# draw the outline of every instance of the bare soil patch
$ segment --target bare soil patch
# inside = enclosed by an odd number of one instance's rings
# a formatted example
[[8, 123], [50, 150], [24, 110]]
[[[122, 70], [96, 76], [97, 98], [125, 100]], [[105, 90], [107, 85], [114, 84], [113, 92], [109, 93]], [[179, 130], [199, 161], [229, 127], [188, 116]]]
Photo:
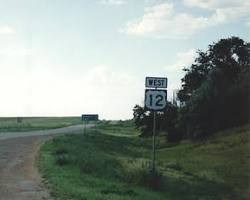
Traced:
[[82, 126], [78, 125], [75, 126], [51, 130], [42, 131], [24, 132], [13, 134], [6, 133], [0, 135], [0, 200], [50, 200], [52, 199], [48, 191], [42, 182], [42, 179], [37, 170], [35, 166], [35, 158], [40, 144], [46, 140], [51, 138], [59, 134], [79, 132], [82, 128]]

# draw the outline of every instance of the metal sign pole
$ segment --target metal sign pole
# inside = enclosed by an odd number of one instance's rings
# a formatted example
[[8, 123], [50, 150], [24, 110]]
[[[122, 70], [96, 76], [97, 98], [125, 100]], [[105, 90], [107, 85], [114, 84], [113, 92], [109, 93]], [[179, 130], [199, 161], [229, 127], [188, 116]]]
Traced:
[[83, 119], [82, 123], [83, 121], [83, 129], [82, 130], [84, 135], [84, 123], [85, 123]]
[[84, 132], [86, 135], [86, 126], [87, 120], [85, 120], [84, 127]]
[[153, 160], [152, 167], [152, 171], [155, 172], [155, 144], [156, 130], [156, 111], [154, 111], [153, 120], [153, 146], [152, 144], [153, 151], [153, 155], [152, 162]]

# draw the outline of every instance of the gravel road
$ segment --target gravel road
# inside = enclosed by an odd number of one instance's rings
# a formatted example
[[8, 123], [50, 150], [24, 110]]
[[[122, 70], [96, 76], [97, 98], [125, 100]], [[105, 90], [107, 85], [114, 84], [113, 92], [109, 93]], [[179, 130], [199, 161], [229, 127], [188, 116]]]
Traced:
[[83, 130], [83, 125], [77, 125], [68, 127], [48, 130], [35, 131], [27, 132], [20, 132], [0, 133], [0, 200], [50, 200], [52, 199], [48, 192], [42, 183], [42, 180], [35, 166], [34, 165], [36, 154], [39, 148], [39, 145], [45, 141], [57, 135], [69, 133], [78, 133]]

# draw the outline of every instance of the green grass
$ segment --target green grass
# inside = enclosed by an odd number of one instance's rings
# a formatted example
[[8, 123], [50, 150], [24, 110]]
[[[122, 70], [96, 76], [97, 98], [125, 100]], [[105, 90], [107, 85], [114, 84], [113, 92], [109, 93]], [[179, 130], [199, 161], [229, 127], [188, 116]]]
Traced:
[[250, 146], [249, 138], [250, 134], [250, 125], [221, 132], [206, 141], [193, 143], [188, 141], [173, 145], [165, 142], [164, 138], [160, 138], [156, 156], [157, 160], [158, 177], [152, 177], [149, 171], [151, 154], [151, 141], [148, 139], [139, 138], [138, 133], [134, 128], [131, 123], [121, 122], [112, 125], [107, 122], [99, 125], [96, 130], [89, 131], [86, 135], [67, 135], [56, 138], [47, 142], [41, 147], [38, 162], [39, 167], [53, 195], [59, 199], [90, 200], [159, 200], [174, 199], [187, 200], [202, 199], [207, 200], [236, 199], [249, 199], [250, 193], [249, 189], [250, 171], [250, 158], [249, 154]]
[[126, 121], [99, 121], [97, 128], [97, 130], [101, 131], [101, 132], [109, 135], [120, 136], [126, 136], [128, 137], [133, 136], [131, 137], [137, 136], [140, 134], [135, 128], [134, 123], [132, 120], [128, 120]]
[[23, 117], [22, 116], [21, 121], [18, 122], [18, 118], [15, 117], [3, 118], [4, 117], [0, 118], [0, 132], [4, 132], [21, 131], [27, 131], [36, 130], [49, 129], [58, 128], [82, 123], [80, 117]]

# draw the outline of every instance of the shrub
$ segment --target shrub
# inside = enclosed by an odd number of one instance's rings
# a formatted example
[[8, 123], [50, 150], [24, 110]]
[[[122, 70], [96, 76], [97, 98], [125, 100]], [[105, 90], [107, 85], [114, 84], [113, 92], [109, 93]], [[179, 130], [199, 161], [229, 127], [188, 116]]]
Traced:
[[63, 166], [69, 164], [69, 156], [66, 154], [60, 154], [56, 156], [56, 164], [60, 166]]
[[132, 168], [126, 171], [125, 170], [124, 177], [125, 181], [131, 184], [139, 185], [150, 188], [151, 189], [157, 190], [161, 190], [163, 188], [164, 184], [163, 180], [164, 178], [162, 174], [158, 171], [153, 171], [151, 170], [147, 167], [138, 167], [136, 168]]
[[167, 133], [167, 142], [174, 143], [178, 142], [182, 140], [183, 136], [182, 132], [176, 128], [169, 128], [168, 132]]
[[59, 148], [55, 150], [55, 155], [60, 155], [69, 153], [68, 152], [68, 150], [64, 148]]
[[163, 181], [163, 177], [162, 173], [161, 173], [158, 171], [153, 171], [149, 170], [151, 171], [143, 171], [142, 176], [143, 174], [141, 181], [141, 185], [143, 185], [147, 187], [151, 188], [155, 190], [160, 190], [162, 189], [164, 184]]

